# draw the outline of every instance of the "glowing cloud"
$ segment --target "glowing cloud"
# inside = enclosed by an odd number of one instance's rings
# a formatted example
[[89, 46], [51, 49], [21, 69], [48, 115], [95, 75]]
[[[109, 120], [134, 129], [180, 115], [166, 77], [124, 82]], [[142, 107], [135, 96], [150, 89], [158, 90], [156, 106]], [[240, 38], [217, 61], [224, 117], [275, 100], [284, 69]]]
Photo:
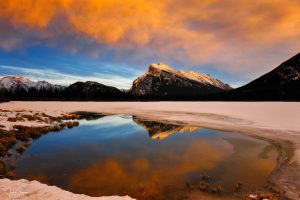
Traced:
[[254, 71], [261, 71], [262, 66], [270, 67], [297, 52], [300, 45], [300, 2], [296, 0], [245, 0], [241, 1], [227, 0], [191, 0], [187, 1], [175, 0], [47, 0], [6, 0], [0, 2], [0, 23], [1, 27], [0, 34], [0, 48], [8, 51], [18, 48], [25, 48], [32, 45], [41, 44], [66, 50], [72, 53], [84, 52], [94, 57], [98, 57], [108, 50], [114, 50], [116, 59], [124, 59], [132, 61], [139, 61], [147, 58], [162, 59], [167, 62], [178, 63], [183, 63], [187, 65], [213, 64], [222, 70], [238, 73]]

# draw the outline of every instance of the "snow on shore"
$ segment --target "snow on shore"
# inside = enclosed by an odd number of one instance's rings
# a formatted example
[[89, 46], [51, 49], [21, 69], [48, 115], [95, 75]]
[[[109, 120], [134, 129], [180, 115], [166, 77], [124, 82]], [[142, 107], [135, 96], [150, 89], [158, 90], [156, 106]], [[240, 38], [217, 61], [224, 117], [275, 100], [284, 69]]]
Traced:
[[202, 119], [210, 122], [214, 121], [215, 122], [229, 123], [231, 122], [225, 119], [227, 116], [233, 119], [242, 119], [239, 121], [230, 121], [240, 125], [244, 125], [279, 130], [300, 131], [300, 102], [10, 102], [0, 104], [0, 109], [15, 110], [30, 110], [44, 112], [50, 115], [57, 115], [57, 113], [66, 112], [84, 111], [105, 113], [128, 114], [146, 114], [159, 115], [159, 113], [173, 112], [178, 113], [172, 116], [164, 116], [169, 119], [189, 121], [190, 120], [194, 120], [192, 115], [186, 115], [185, 118], [178, 118], [178, 114], [211, 114], [215, 115], [224, 116], [224, 118], [215, 118], [207, 115], [203, 115]]
[[54, 186], [50, 186], [41, 183], [37, 181], [30, 181], [22, 179], [17, 181], [13, 181], [6, 179], [0, 179], [0, 200], [15, 200], [19, 199], [26, 200], [40, 199], [55, 200], [132, 200], [132, 198], [125, 196], [121, 197], [119, 196], [97, 197], [90, 197], [86, 195], [80, 194], [74, 194], [70, 192], [66, 191]]

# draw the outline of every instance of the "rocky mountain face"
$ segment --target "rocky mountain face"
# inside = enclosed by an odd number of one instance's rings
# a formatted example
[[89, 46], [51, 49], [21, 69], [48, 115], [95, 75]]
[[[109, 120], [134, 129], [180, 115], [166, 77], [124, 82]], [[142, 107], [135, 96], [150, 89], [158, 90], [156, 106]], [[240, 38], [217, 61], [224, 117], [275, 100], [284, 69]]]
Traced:
[[230, 92], [225, 96], [225, 100], [229, 99], [230, 100], [300, 100], [300, 53], [299, 53], [283, 63], [273, 70], [246, 85], [236, 89]]
[[160, 63], [158, 64], [151, 64], [148, 71], [143, 75], [135, 80], [129, 92], [132, 95], [136, 97], [155, 98], [195, 98], [200, 97], [204, 95], [226, 91], [233, 89], [229, 85], [225, 84], [218, 80], [213, 78], [208, 75], [190, 71], [191, 72], [186, 72], [182, 70], [176, 71], [168, 66]]
[[124, 96], [124, 92], [114, 87], [108, 86], [96, 82], [90, 81], [86, 81], [88, 82], [77, 82], [71, 85], [67, 88], [66, 89], [66, 97], [73, 99], [85, 99], [94, 100], [103, 99], [120, 98]]
[[43, 90], [47, 90], [51, 91], [58, 90], [62, 90], [66, 87], [63, 86], [55, 85], [49, 83], [45, 81], [41, 81], [35, 82], [28, 79], [24, 77], [18, 76], [6, 76], [0, 79], [0, 90], [5, 90], [11, 92], [16, 92], [22, 90], [27, 91], [27, 92], [32, 89], [34, 89], [38, 91]]

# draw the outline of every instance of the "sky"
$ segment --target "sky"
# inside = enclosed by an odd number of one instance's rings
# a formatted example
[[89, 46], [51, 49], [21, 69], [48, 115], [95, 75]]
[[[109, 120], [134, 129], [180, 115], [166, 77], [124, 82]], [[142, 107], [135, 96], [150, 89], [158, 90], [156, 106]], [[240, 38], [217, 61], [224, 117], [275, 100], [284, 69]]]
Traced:
[[190, 70], [202, 73], [207, 73], [235, 87], [240, 86], [264, 74], [299, 52], [300, 42], [300, 0], [294, 0], [187, 0], [57, 0], [6, 0], [0, 2], [0, 76], [11, 75], [18, 75], [25, 76], [33, 80], [46, 80], [52, 83], [68, 85], [77, 81], [96, 81], [119, 88], [128, 89], [131, 85], [133, 80], [147, 71], [149, 64], [159, 62], [164, 63], [176, 69]]

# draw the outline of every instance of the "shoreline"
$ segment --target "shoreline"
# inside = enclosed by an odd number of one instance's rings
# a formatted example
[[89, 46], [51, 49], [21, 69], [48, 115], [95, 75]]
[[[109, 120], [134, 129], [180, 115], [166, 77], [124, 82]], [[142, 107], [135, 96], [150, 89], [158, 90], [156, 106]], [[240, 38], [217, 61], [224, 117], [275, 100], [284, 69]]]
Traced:
[[[292, 130], [286, 130], [284, 129], [288, 124], [287, 120], [283, 122], [285, 126], [281, 128], [280, 124], [276, 124], [273, 129], [265, 126], [270, 123], [260, 123], [260, 121], [252, 121], [248, 118], [239, 118], [233, 114], [233, 115], [207, 113], [205, 109], [198, 108], [192, 109], [190, 107], [178, 110], [175, 105], [173, 109], [165, 109], [149, 108], [149, 104], [159, 104], [162, 102], [133, 103], [119, 103], [87, 102], [88, 105], [84, 108], [79, 110], [78, 105], [86, 102], [75, 102], [72, 106], [68, 107], [62, 105], [65, 109], [59, 110], [63, 113], [73, 113], [78, 111], [85, 112], [91, 112], [110, 115], [115, 114], [135, 115], [146, 120], [160, 121], [169, 123], [194, 126], [225, 131], [237, 132], [268, 141], [271, 143], [276, 145], [280, 151], [279, 159], [276, 167], [269, 178], [270, 183], [275, 186], [274, 190], [281, 190], [284, 196], [290, 199], [299, 199], [300, 179], [300, 159], [299, 155], [300, 147], [300, 131], [297, 126], [292, 128]], [[48, 114], [52, 112], [57, 112], [59, 108], [53, 109], [53, 107], [49, 106], [51, 109], [44, 107], [50, 102], [38, 102], [38, 104], [19, 102], [10, 102], [6, 103], [0, 104], [0, 108], [10, 109], [15, 110], [23, 106], [23, 109], [31, 109], [37, 111], [42, 111]], [[144, 107], [138, 107], [134, 104], [142, 104], [147, 105]], [[251, 112], [261, 112], [261, 110], [255, 110]], [[65, 104], [62, 102], [55, 102], [58, 104]], [[184, 104], [192, 104], [190, 103], [181, 103]], [[244, 104], [247, 108], [247, 103]], [[175, 104], [173, 103], [167, 102], [170, 104]], [[200, 104], [205, 104], [205, 102]]]

